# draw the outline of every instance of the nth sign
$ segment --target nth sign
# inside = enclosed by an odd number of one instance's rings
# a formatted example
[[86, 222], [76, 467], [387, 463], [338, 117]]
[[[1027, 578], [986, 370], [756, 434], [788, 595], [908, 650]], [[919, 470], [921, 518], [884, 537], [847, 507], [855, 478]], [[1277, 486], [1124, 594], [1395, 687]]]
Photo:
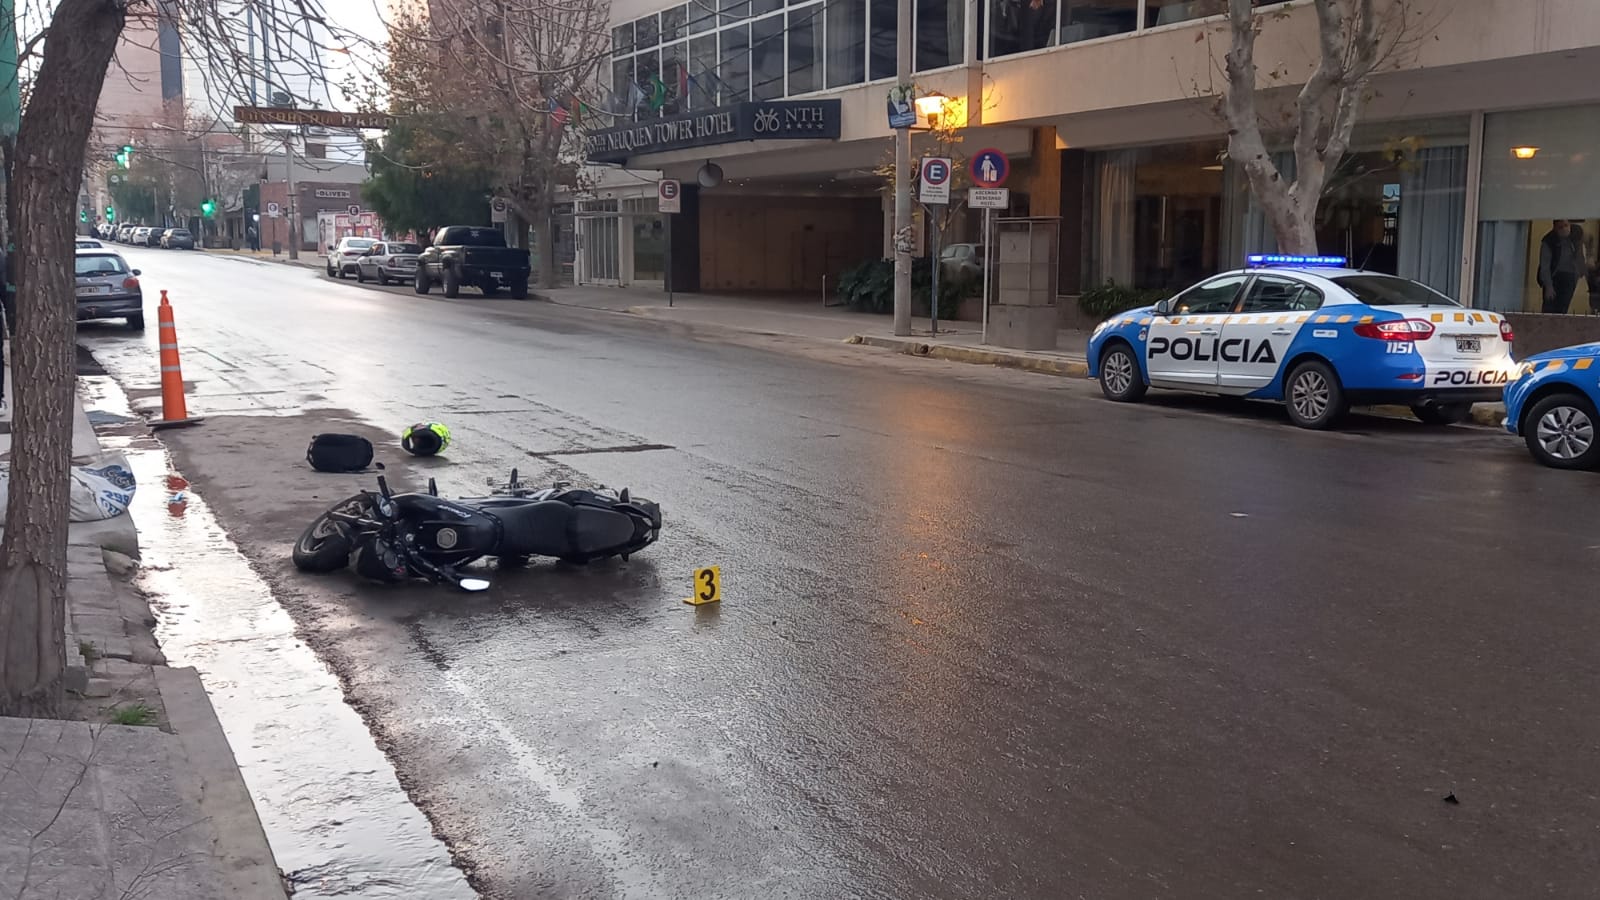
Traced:
[[950, 200], [950, 190], [952, 175], [952, 161], [947, 158], [924, 158], [921, 162], [919, 199], [926, 204], [948, 204]]

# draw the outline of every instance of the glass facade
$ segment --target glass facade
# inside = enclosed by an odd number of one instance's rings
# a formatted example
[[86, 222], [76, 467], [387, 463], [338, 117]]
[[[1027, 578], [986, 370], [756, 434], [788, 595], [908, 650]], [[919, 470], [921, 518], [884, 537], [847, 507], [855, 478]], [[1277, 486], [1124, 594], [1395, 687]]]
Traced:
[[[645, 119], [750, 100], [771, 100], [895, 77], [897, 0], [754, 0], [716, 0], [715, 6], [699, 0], [613, 27], [610, 110]], [[919, 72], [963, 63], [965, 50], [965, 3], [961, 0], [914, 0], [914, 66]]]
[[[1089, 285], [1111, 281], [1132, 287], [1179, 290], [1211, 274], [1241, 266], [1246, 254], [1276, 252], [1276, 241], [1242, 171], [1226, 157], [1225, 143], [1217, 141], [1104, 151], [1093, 154], [1089, 199], [1092, 211], [1087, 278]], [[1319, 254], [1345, 256], [1357, 267], [1416, 279], [1452, 297], [1462, 297], [1461, 277], [1466, 215], [1468, 121], [1464, 118], [1362, 126], [1357, 129], [1353, 148], [1330, 177], [1315, 220]], [[1293, 153], [1278, 149], [1273, 160], [1287, 179], [1294, 176]]]
[[1600, 178], [1595, 178], [1594, 153], [1600, 139], [1600, 106], [1566, 107], [1485, 114], [1478, 222], [1475, 301], [1478, 306], [1512, 312], [1600, 314]]
[[[981, 25], [985, 58], [993, 58], [1137, 31], [1226, 13], [1228, 0], [985, 0], [986, 21]], [[1272, 5], [1284, 0], [1253, 0], [1256, 7]]]

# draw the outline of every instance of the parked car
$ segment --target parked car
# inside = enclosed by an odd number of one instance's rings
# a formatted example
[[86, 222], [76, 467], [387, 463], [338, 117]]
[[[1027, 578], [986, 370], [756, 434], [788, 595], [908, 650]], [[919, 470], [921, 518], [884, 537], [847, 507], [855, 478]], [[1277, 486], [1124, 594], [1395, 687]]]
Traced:
[[116, 228], [111, 238], [118, 243], [127, 243], [135, 226], [125, 223]]
[[76, 319], [82, 321], [124, 318], [131, 329], [144, 330], [143, 296], [138, 278], [140, 270], [130, 268], [124, 258], [112, 248], [98, 248], [75, 251], [75, 268]]
[[939, 259], [942, 268], [948, 271], [960, 274], [970, 273], [975, 274], [983, 270], [985, 248], [982, 244], [968, 243], [959, 243], [946, 246], [941, 250]]
[[1292, 423], [1319, 430], [1336, 425], [1352, 404], [1408, 404], [1419, 421], [1446, 426], [1468, 419], [1473, 403], [1497, 401], [1517, 367], [1511, 356], [1513, 329], [1499, 313], [1467, 309], [1424, 284], [1395, 276], [1346, 268], [1342, 257], [1250, 256], [1248, 268], [1219, 274], [1154, 305], [1116, 314], [1096, 327], [1088, 346], [1089, 375], [1098, 379], [1108, 400], [1135, 402], [1153, 387], [1285, 402]]
[[356, 272], [358, 282], [364, 282], [370, 278], [375, 279], [380, 284], [388, 284], [391, 279], [403, 282], [413, 280], [416, 272], [418, 257], [421, 252], [420, 246], [413, 243], [386, 241], [376, 243], [357, 259]]
[[326, 269], [328, 276], [342, 278], [357, 271], [356, 260], [377, 243], [373, 238], [343, 237], [336, 245], [329, 247]]
[[1600, 384], [1595, 377], [1600, 371], [1600, 341], [1551, 350], [1530, 356], [1520, 364], [1517, 376], [1506, 386], [1503, 397], [1506, 411], [1504, 426], [1511, 434], [1522, 436], [1531, 455], [1543, 465], [1561, 469], [1600, 469]]
[[82, 236], [78, 236], [75, 240], [76, 249], [90, 249], [103, 248], [105, 245], [100, 241], [96, 239]]
[[414, 280], [415, 293], [426, 294], [434, 283], [441, 284], [445, 297], [456, 298], [462, 285], [478, 287], [487, 297], [504, 288], [516, 299], [526, 299], [531, 268], [529, 250], [506, 247], [502, 232], [492, 227], [472, 226], [445, 226], [435, 232], [430, 246], [420, 254]]
[[195, 249], [194, 236], [186, 229], [180, 228], [170, 228], [163, 232], [159, 240], [160, 246], [166, 249]]

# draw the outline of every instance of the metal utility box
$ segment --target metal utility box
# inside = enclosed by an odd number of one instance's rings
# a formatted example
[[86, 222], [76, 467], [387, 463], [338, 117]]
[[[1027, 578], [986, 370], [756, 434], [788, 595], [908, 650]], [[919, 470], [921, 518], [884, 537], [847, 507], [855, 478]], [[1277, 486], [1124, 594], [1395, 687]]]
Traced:
[[1060, 219], [1056, 217], [997, 218], [994, 224], [995, 284], [992, 304], [988, 312], [987, 343], [997, 346], [1028, 350], [1051, 350], [1057, 346], [1057, 320], [1056, 297]]

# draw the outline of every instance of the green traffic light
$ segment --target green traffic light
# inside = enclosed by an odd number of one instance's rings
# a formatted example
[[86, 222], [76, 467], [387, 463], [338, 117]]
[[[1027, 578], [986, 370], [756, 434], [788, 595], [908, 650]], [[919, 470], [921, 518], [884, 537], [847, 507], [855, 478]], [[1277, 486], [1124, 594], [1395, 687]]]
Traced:
[[209, 199], [205, 199], [201, 204], [201, 211], [205, 217], [212, 217], [215, 210], [215, 202]]
[[80, 222], [88, 222], [88, 217], [87, 210], [80, 210]]

